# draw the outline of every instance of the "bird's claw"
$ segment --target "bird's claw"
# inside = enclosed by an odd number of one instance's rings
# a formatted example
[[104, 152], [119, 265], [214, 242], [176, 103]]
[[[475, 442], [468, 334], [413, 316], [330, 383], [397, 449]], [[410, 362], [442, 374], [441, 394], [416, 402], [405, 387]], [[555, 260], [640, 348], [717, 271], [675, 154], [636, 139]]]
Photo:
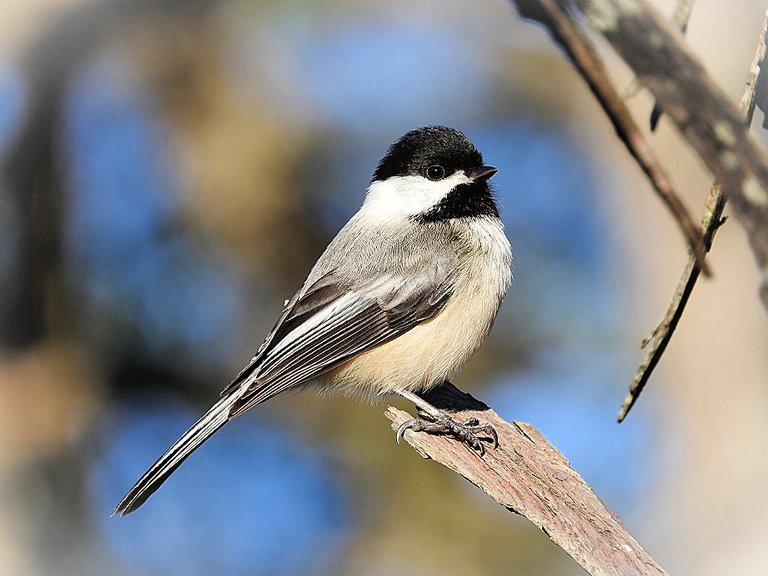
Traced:
[[498, 447], [498, 436], [493, 426], [487, 423], [483, 424], [476, 418], [472, 417], [461, 423], [455, 421], [446, 415], [438, 417], [423, 412], [422, 417], [408, 420], [398, 427], [396, 437], [398, 445], [407, 429], [416, 432], [426, 432], [430, 434], [448, 435], [452, 436], [464, 444], [475, 456], [482, 457], [485, 453], [485, 446], [482, 441], [490, 442], [494, 449]]

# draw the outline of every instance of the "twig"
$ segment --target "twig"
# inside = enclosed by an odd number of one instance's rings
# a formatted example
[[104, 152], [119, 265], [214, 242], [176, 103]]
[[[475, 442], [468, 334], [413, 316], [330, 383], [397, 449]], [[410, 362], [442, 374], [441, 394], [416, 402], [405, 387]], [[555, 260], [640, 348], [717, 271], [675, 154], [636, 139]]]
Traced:
[[687, 31], [688, 22], [692, 13], [692, 10], [695, 0], [677, 0], [675, 10], [673, 14], [673, 22], [681, 33], [684, 35]]
[[[499, 448], [487, 450], [484, 458], [479, 458], [454, 439], [407, 431], [403, 438], [425, 458], [430, 458], [463, 476], [504, 507], [524, 516], [545, 532], [553, 542], [562, 548], [588, 572], [594, 576], [665, 575], [664, 571], [626, 529], [614, 513], [609, 510], [565, 459], [538, 430], [529, 424], [520, 422], [508, 423], [485, 405], [447, 383], [429, 395], [429, 401], [445, 410], [450, 409], [454, 418], [460, 421], [472, 417], [493, 425], [499, 436]], [[408, 413], [389, 406], [386, 413], [394, 429], [411, 417]]]
[[[698, 278], [700, 270], [696, 264], [695, 259], [691, 256], [679, 282], [677, 288], [664, 318], [648, 338], [643, 341], [642, 348], [647, 348], [647, 355], [639, 367], [630, 385], [628, 394], [623, 401], [617, 417], [618, 422], [622, 422], [635, 403], [648, 381], [671, 339]], [[702, 224], [707, 250], [711, 248], [712, 240], [718, 228], [724, 221], [721, 217], [725, 202], [719, 186], [716, 182], [711, 188]]]
[[[651, 335], [643, 344], [643, 348], [649, 347], [646, 355], [629, 387], [629, 391], [620, 408], [617, 419], [622, 422], [637, 400], [670, 341], [698, 278], [700, 272], [695, 260], [691, 255], [664, 318]], [[761, 66], [765, 58], [766, 50], [765, 38], [768, 27], [768, 12], [766, 12], [756, 51], [748, 73], [741, 101], [741, 109], [747, 128], [751, 125], [755, 104], [756, 88]], [[701, 227], [707, 251], [711, 248], [713, 238], [723, 221], [721, 217], [725, 202], [719, 184], [716, 180], [711, 187]]]
[[520, 16], [540, 22], [546, 26], [555, 40], [563, 49], [584, 78], [611, 121], [617, 134], [648, 178], [653, 188], [670, 211], [684, 235], [690, 248], [696, 256], [703, 273], [709, 277], [709, 269], [704, 257], [706, 252], [703, 240], [696, 225], [672, 186], [670, 179], [656, 157], [650, 145], [632, 116], [628, 108], [606, 73], [605, 67], [592, 42], [574, 21], [566, 9], [560, 6], [556, 0], [515, 0]]

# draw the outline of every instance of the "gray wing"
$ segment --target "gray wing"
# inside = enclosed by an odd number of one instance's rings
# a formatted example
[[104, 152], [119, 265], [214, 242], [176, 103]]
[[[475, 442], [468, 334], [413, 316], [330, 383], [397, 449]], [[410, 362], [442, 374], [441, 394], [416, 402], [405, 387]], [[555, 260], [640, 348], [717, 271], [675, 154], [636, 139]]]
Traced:
[[142, 476], [127, 493], [113, 512], [124, 516], [141, 506], [188, 456], [228, 421], [249, 408], [289, 388], [312, 378], [338, 365], [355, 354], [393, 338], [439, 312], [453, 292], [455, 269], [436, 265], [426, 271], [420, 270], [418, 274], [405, 272], [381, 276], [366, 282], [350, 283], [334, 272], [325, 273], [289, 301], [280, 319], [257, 354], [224, 393], [222, 398], [168, 449]]
[[277, 323], [251, 361], [222, 393], [222, 397], [147, 470], [116, 507], [115, 513], [125, 515], [138, 508], [194, 450], [231, 419], [252, 406], [335, 367], [356, 354], [392, 339], [438, 313], [452, 294], [458, 273], [456, 245], [450, 235], [431, 234], [426, 236], [416, 227], [398, 235], [386, 230], [384, 234], [368, 233], [354, 217], [337, 236], [313, 269], [305, 285], [287, 304]]
[[234, 393], [234, 388], [241, 391], [229, 414], [232, 418], [253, 406], [285, 390], [300, 384], [336, 367], [356, 354], [388, 341], [438, 313], [451, 295], [455, 284], [456, 268], [438, 260], [425, 267], [380, 275], [374, 279], [357, 282], [346, 281], [335, 272], [325, 274], [289, 302], [281, 318], [249, 365], [242, 371], [225, 392]]

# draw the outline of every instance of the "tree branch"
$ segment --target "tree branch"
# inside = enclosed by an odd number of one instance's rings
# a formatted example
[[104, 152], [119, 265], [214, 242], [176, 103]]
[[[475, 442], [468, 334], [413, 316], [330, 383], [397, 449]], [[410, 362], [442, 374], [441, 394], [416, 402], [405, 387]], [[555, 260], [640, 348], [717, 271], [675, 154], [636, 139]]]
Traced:
[[696, 225], [674, 189], [668, 175], [658, 160], [652, 148], [607, 74], [604, 64], [591, 40], [573, 20], [569, 12], [555, 0], [514, 0], [521, 17], [535, 20], [545, 25], [554, 39], [562, 48], [585, 80], [612, 123], [617, 134], [645, 174], [659, 197], [669, 209], [685, 237], [690, 248], [696, 256], [704, 274], [709, 276], [709, 270], [704, 258], [706, 252], [703, 240]]
[[746, 232], [763, 278], [760, 294], [764, 305], [768, 310], [768, 158], [763, 150], [749, 134], [736, 107], [713, 81], [697, 58], [688, 51], [679, 32], [661, 18], [645, 0], [556, 0], [561, 7], [578, 6], [594, 29], [603, 35], [656, 98], [660, 106], [677, 126], [681, 133], [716, 177]]
[[[664, 318], [651, 335], [643, 344], [643, 348], [649, 347], [646, 356], [629, 387], [629, 391], [620, 408], [617, 419], [622, 422], [638, 398], [665, 350], [675, 330], [698, 278], [699, 270], [695, 259], [691, 254]], [[766, 51], [765, 36], [768, 29], [768, 12], [766, 12], [759, 38], [756, 52], [750, 67], [741, 101], [741, 110], [747, 128], [751, 125], [755, 106], [757, 82]], [[710, 250], [714, 236], [723, 222], [722, 213], [726, 202], [722, 195], [719, 183], [715, 181], [711, 187], [701, 227], [707, 251]]]
[[[478, 458], [460, 443], [450, 438], [406, 431], [404, 439], [425, 458], [433, 459], [463, 476], [504, 507], [527, 518], [546, 533], [552, 541], [563, 549], [589, 573], [595, 576], [664, 575], [664, 571], [630, 534], [613, 512], [608, 509], [564, 458], [537, 429], [527, 423], [515, 422], [510, 425], [484, 404], [447, 383], [427, 396], [429, 402], [451, 413], [459, 421], [474, 417], [493, 426], [499, 435], [499, 448], [487, 450], [484, 458]], [[412, 417], [407, 413], [389, 406], [385, 415], [391, 420], [393, 429]]]
[[[640, 365], [630, 385], [627, 395], [623, 401], [617, 416], [618, 422], [622, 422], [636, 402], [665, 351], [672, 337], [699, 276], [700, 269], [697, 265], [694, 257], [690, 256], [666, 313], [664, 317], [648, 338], [643, 341], [641, 347], [647, 350], [646, 357]], [[702, 223], [702, 229], [707, 251], [709, 251], [715, 234], [724, 221], [722, 214], [725, 204], [725, 200], [722, 195], [719, 184], [715, 182], [711, 187]]]
[[[695, 0], [677, 0], [672, 19], [673, 22], [682, 35], [686, 34], [688, 23], [690, 18]], [[622, 97], [627, 100], [639, 93], [643, 87], [636, 77], [623, 92]], [[654, 104], [650, 117], [649, 124], [651, 131], [655, 131], [659, 120], [663, 112], [656, 101]]]
[[[686, 34], [688, 24], [692, 11], [694, 0], [677, 0], [675, 9], [672, 21], [683, 36]], [[651, 131], [655, 131], [663, 111], [657, 102], [655, 102], [650, 116], [650, 127]]]

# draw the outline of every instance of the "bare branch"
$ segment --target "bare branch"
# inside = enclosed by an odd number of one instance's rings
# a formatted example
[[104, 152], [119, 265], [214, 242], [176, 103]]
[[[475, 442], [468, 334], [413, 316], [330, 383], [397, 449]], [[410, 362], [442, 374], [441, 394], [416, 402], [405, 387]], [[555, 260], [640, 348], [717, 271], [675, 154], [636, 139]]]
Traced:
[[[647, 348], [646, 356], [637, 371], [629, 387], [629, 392], [623, 401], [617, 416], [618, 422], [622, 422], [633, 406], [642, 392], [652, 373], [665, 351], [671, 339], [699, 276], [700, 270], [696, 263], [695, 258], [691, 256], [685, 268], [664, 318], [647, 339], [643, 341], [642, 348]], [[717, 230], [723, 222], [722, 213], [725, 203], [718, 184], [714, 183], [710, 190], [702, 225], [707, 251], [711, 248], [712, 241]]]
[[[675, 10], [673, 16], [673, 22], [682, 35], [686, 34], [688, 24], [692, 11], [694, 0], [677, 0]], [[650, 117], [650, 127], [651, 131], [655, 131], [663, 111], [656, 100], [654, 104]]]
[[[604, 36], [656, 98], [661, 106], [721, 184], [723, 194], [727, 197], [746, 232], [763, 278], [760, 294], [764, 305], [768, 310], [768, 158], [759, 144], [749, 135], [738, 109], [712, 80], [698, 59], [689, 52], [678, 32], [665, 22], [645, 0], [626, 1], [616, 0], [574, 0], [593, 27]], [[558, 0], [559, 4], [573, 6], [569, 0]]]
[[705, 275], [710, 275], [704, 257], [706, 252], [703, 240], [697, 227], [674, 189], [668, 176], [630, 112], [623, 99], [606, 73], [605, 67], [592, 42], [574, 21], [568, 11], [555, 0], [515, 0], [520, 16], [538, 21], [547, 27], [555, 40], [559, 43], [586, 81], [611, 121], [619, 137], [648, 178], [653, 188], [676, 220]]
[[[692, 11], [695, 0], [677, 0], [672, 20], [675, 25], [684, 36], [687, 30], [688, 24]], [[626, 89], [622, 93], [622, 98], [627, 99], [632, 98], [642, 90], [643, 86], [635, 77]], [[650, 129], [654, 131], [662, 112], [657, 103], [654, 104], [650, 119]]]
[[686, 33], [688, 24], [692, 11], [695, 0], [677, 0], [673, 16], [673, 22], [678, 29], [682, 34]]
[[[465, 477], [501, 505], [528, 518], [593, 576], [664, 575], [664, 571], [630, 534], [613, 512], [609, 510], [565, 459], [538, 430], [529, 424], [520, 422], [508, 423], [482, 403], [448, 383], [428, 395], [428, 401], [442, 409], [451, 411], [453, 417], [459, 421], [474, 417], [493, 426], [499, 435], [499, 448], [487, 450], [484, 458], [479, 458], [458, 442], [446, 437], [406, 431], [404, 438], [425, 458], [432, 459]], [[394, 430], [411, 417], [408, 413], [389, 406], [386, 412]]]
[[[637, 400], [670, 341], [698, 278], [699, 270], [694, 257], [690, 256], [664, 318], [651, 335], [643, 344], [643, 348], [649, 347], [646, 355], [629, 387], [629, 391], [620, 408], [617, 419], [622, 422]], [[756, 52], [750, 67], [741, 101], [741, 109], [747, 128], [751, 123], [754, 111], [757, 81], [766, 51], [765, 37], [768, 26], [768, 12], [766, 12], [759, 38]], [[707, 251], [711, 248], [713, 238], [723, 221], [721, 216], [725, 205], [725, 200], [722, 195], [719, 183], [715, 181], [711, 187], [701, 228]]]

